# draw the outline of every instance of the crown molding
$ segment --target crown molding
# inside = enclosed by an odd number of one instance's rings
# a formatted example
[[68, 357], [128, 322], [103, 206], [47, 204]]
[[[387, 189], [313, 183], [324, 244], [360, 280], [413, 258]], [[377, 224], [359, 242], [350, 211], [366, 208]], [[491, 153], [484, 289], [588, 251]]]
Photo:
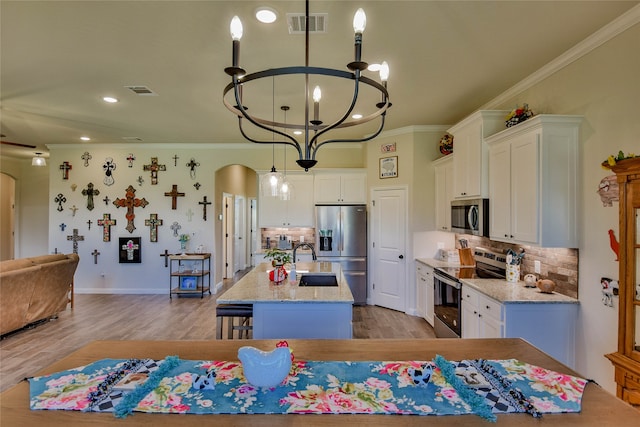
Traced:
[[376, 139], [387, 137], [392, 137], [401, 135], [421, 132], [438, 133], [445, 131], [451, 126], [449, 125], [412, 125], [405, 127], [383, 131]]

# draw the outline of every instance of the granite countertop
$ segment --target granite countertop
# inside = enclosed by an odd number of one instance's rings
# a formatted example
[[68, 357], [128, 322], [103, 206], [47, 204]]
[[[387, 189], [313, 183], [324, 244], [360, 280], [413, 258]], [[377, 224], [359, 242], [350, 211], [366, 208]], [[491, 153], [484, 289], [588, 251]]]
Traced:
[[453, 263], [440, 260], [433, 258], [416, 258], [416, 261], [426, 265], [433, 268], [442, 267], [460, 267], [460, 263]]
[[[261, 263], [247, 274], [228, 290], [217, 298], [217, 304], [249, 304], [271, 302], [296, 303], [346, 303], [353, 304], [354, 300], [339, 263], [321, 262], [297, 262], [296, 267], [298, 280], [291, 282], [288, 278], [278, 285], [268, 279], [268, 272], [273, 268], [270, 263]], [[309, 286], [302, 287], [298, 286], [300, 277], [305, 271], [312, 272], [335, 272], [338, 282], [338, 287]]]
[[579, 304], [579, 300], [555, 292], [550, 294], [541, 292], [536, 288], [526, 288], [523, 280], [516, 283], [511, 283], [501, 279], [460, 279], [463, 285], [475, 289], [489, 297], [501, 303], [507, 304], [528, 303], [558, 303]]

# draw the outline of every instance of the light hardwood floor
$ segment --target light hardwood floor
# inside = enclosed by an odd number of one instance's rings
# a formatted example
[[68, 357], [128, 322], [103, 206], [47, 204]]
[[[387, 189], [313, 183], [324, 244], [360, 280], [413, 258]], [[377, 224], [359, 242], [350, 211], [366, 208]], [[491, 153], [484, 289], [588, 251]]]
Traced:
[[[168, 295], [91, 295], [81, 294], [75, 296], [75, 308], [66, 310], [57, 318], [7, 336], [0, 341], [0, 391], [3, 391], [27, 377], [94, 340], [214, 340], [216, 323], [215, 312], [216, 294], [202, 298], [174, 298], [170, 300]], [[354, 307], [353, 318], [353, 334], [356, 339], [379, 338], [435, 338], [433, 330], [425, 320], [396, 311], [375, 306]], [[227, 280], [220, 294], [235, 282]]]

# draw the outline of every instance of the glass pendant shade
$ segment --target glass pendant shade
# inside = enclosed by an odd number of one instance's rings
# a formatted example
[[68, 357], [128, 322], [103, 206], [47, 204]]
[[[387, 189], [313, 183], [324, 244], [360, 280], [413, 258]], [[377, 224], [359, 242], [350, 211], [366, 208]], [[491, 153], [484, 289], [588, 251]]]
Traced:
[[279, 195], [280, 200], [291, 200], [293, 196], [294, 192], [294, 187], [292, 183], [290, 182], [286, 176], [284, 176], [282, 182], [280, 186], [280, 190]]
[[36, 153], [36, 156], [32, 158], [32, 166], [46, 166], [46, 162], [45, 158], [41, 157], [41, 153]]
[[282, 185], [283, 177], [281, 173], [276, 171], [275, 167], [272, 167], [271, 172], [266, 174], [262, 176], [260, 181], [261, 195], [267, 197], [278, 197], [280, 193], [280, 189]]

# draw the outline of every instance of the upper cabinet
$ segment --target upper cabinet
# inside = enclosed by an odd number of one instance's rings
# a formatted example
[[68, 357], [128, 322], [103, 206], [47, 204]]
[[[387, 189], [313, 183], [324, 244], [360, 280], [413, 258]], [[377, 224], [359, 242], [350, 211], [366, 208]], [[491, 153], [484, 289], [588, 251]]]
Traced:
[[356, 172], [316, 172], [314, 176], [314, 195], [316, 204], [366, 204], [367, 200], [366, 189], [366, 171], [358, 171]]
[[445, 231], [451, 231], [451, 201], [453, 198], [453, 153], [433, 162], [435, 177], [435, 214], [436, 230]]
[[287, 177], [293, 186], [293, 191], [291, 199], [286, 201], [280, 199], [276, 197], [266, 197], [260, 196], [258, 205], [259, 219], [259, 227], [315, 227], [313, 191], [314, 191], [314, 180], [312, 175], [307, 173], [299, 174], [288, 173]]
[[504, 242], [529, 244], [547, 247], [578, 247], [578, 223], [577, 219], [579, 127], [582, 121], [582, 116], [539, 115], [485, 139], [489, 150], [490, 239]]
[[453, 194], [455, 199], [482, 198], [488, 198], [488, 151], [483, 139], [505, 128], [504, 118], [509, 111], [495, 110], [482, 110], [471, 115], [448, 130], [454, 137], [453, 184]]

